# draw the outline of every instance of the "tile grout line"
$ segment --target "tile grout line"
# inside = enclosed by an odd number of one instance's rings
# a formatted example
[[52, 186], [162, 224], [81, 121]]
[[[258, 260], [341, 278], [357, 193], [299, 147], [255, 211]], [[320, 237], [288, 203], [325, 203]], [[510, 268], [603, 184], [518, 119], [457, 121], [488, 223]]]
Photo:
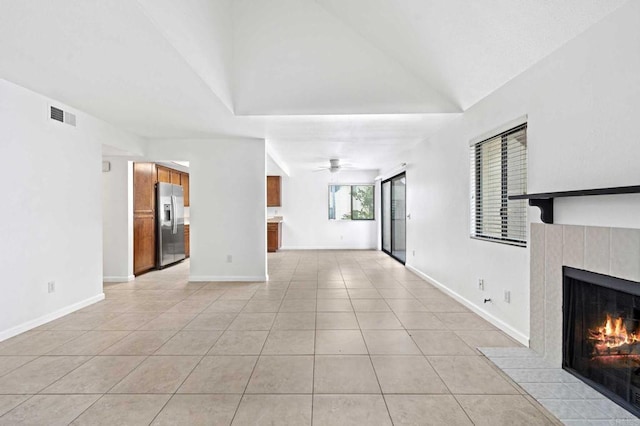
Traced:
[[[100, 397], [95, 400], [92, 404], [80, 413], [73, 419], [71, 423], [75, 421], [92, 407], [99, 401], [107, 395], [118, 395], [108, 393], [115, 387], [136, 371], [141, 365], [153, 355], [153, 354], [145, 355], [103, 355], [106, 356], [144, 356], [144, 358], [125, 376], [120, 380], [111, 386], [106, 392], [102, 393]], [[158, 349], [161, 347], [178, 334], [181, 330], [177, 330], [171, 336], [158, 347]], [[161, 411], [171, 398], [168, 399], [160, 410], [156, 415]], [[94, 359], [101, 355], [96, 355], [91, 359]], [[133, 331], [143, 331], [138, 329], [137, 329]], [[116, 344], [115, 342], [111, 347]], [[132, 331], [129, 335], [133, 333]], [[122, 340], [125, 338], [121, 339]], [[106, 350], [109, 348], [105, 349]], [[91, 360], [87, 361], [88, 362]], [[59, 379], [60, 380], [63, 378]], [[155, 420], [155, 415], [154, 418]]]
[[[235, 411], [230, 424], [232, 424], [236, 417], [244, 399], [249, 384], [259, 362], [269, 337], [274, 325], [275, 321], [277, 317], [277, 312], [265, 339], [262, 344], [259, 354], [257, 356], [251, 372], [249, 375], [243, 391]], [[289, 289], [291, 280], [289, 282], [286, 292]], [[281, 307], [284, 300], [284, 297], [281, 301], [280, 306]]]
[[[151, 357], [163, 346], [172, 339], [179, 333], [185, 329], [193, 320], [193, 319], [180, 329], [177, 330], [155, 350], [152, 354], [146, 355], [144, 359], [139, 363], [126, 375], [120, 380], [109, 388], [106, 392], [102, 393], [92, 404], [80, 413], [73, 419], [71, 423], [79, 418], [83, 414], [89, 410], [92, 407], [106, 395], [110, 395], [110, 391], [120, 383], [132, 374], [147, 360]], [[180, 386], [175, 390], [177, 391], [171, 394], [171, 395], [156, 414], [151, 422], [161, 413], [164, 408], [176, 393]], [[111, 347], [123, 340], [134, 332], [137, 331], [164, 331], [162, 330], [142, 330], [138, 329], [132, 331], [121, 339], [114, 343], [109, 347]], [[184, 383], [188, 377], [195, 369], [200, 363], [204, 357], [204, 354], [185, 378], [182, 383]], [[144, 323], [141, 327], [142, 327], [162, 315], [162, 314], [167, 312], [166, 311], [148, 321]], [[141, 356], [139, 355], [112, 355], [115, 356]], [[101, 355], [99, 354], [86, 361], [88, 362], [97, 357]], [[207, 307], [211, 305], [217, 298], [210, 302]], [[109, 348], [105, 348], [101, 353], [107, 350]], [[195, 319], [200, 313], [199, 313], [193, 318]], [[179, 302], [172, 306], [173, 307], [181, 302]], [[198, 292], [197, 289], [193, 294]], [[181, 299], [186, 300], [187, 298]], [[111, 356], [109, 355], [103, 355], [106, 356]], [[207, 308], [205, 307], [203, 310]], [[61, 380], [62, 378], [58, 379]]]
[[316, 295], [315, 304], [316, 308], [314, 314], [314, 328], [313, 351], [312, 376], [311, 391], [311, 402], [310, 425], [313, 426], [313, 419], [315, 400], [315, 376], [316, 354], [316, 347], [317, 325], [317, 313], [318, 315], [317, 306], [317, 289], [318, 280], [316, 283]]
[[350, 304], [354, 310], [354, 315], [356, 319], [360, 333], [360, 335], [364, 343], [365, 347], [367, 351], [367, 355], [372, 369], [376, 378], [377, 383], [380, 390], [380, 394], [382, 398], [386, 408], [388, 417], [392, 426], [394, 424], [393, 419], [390, 412], [379, 378], [372, 359], [371, 354], [362, 329], [360, 325], [360, 322], [355, 312], [351, 298], [349, 297]]
[[[165, 408], [178, 392], [182, 386], [201, 363], [207, 354], [213, 347], [217, 342], [224, 332], [224, 330], [216, 339], [205, 353], [200, 358], [197, 363], [195, 363], [191, 370], [186, 374], [184, 378], [181, 382], [175, 389], [175, 390], [155, 415], [149, 424], [152, 424], [163, 411]], [[180, 330], [176, 333], [162, 345], [156, 350], [156, 352], [159, 350], [174, 337], [179, 333], [184, 330], [192, 322], [205, 310], [210, 306], [224, 294], [226, 293], [226, 291], [217, 298], [211, 301], [211, 302]], [[125, 378], [129, 376], [133, 371], [129, 375], [125, 376]], [[196, 294], [199, 290], [195, 292]], [[122, 382], [123, 378], [120, 382]]]
[[[50, 352], [59, 348], [66, 344], [75, 340], [87, 334], [91, 331], [112, 331], [110, 330], [104, 330], [91, 329], [87, 330], [83, 330], [84, 332], [77, 336], [68, 340], [53, 348], [47, 353], [40, 355], [36, 355], [36, 358], [22, 365], [24, 366], [45, 356], [74, 356], [89, 356], [90, 358], [83, 363], [74, 368], [52, 382], [46, 385], [37, 392], [32, 395], [24, 401], [1, 416], [2, 417], [10, 412], [14, 410], [33, 398], [38, 395], [70, 395], [68, 394], [53, 394], [41, 393], [46, 389], [66, 377], [70, 374], [88, 363], [100, 355], [101, 354], [89, 355], [49, 355]], [[101, 394], [80, 394], [83, 395], [101, 395], [93, 403], [72, 420], [73, 421], [92, 406], [105, 395], [105, 393]], [[130, 332], [110, 345], [113, 346], [124, 339], [136, 330], [121, 330]], [[127, 312], [122, 312], [124, 313], [104, 322], [106, 323], [125, 314]], [[64, 330], [43, 330], [40, 334], [47, 331], [66, 331]], [[17, 368], [7, 373], [8, 374], [17, 369]], [[102, 352], [109, 348], [105, 348]], [[101, 323], [100, 326], [101, 326], [105, 323]], [[141, 363], [145, 361], [142, 359]]]

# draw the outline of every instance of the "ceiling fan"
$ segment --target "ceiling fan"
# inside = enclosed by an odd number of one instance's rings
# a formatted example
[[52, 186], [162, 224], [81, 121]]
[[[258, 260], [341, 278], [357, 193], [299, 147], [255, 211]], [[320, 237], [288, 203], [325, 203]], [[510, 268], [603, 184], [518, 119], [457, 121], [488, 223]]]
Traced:
[[313, 171], [316, 172], [327, 170], [331, 173], [336, 173], [343, 169], [354, 169], [348, 165], [350, 164], [345, 163], [341, 164], [339, 159], [330, 159], [329, 161], [330, 165], [327, 167], [320, 167]]

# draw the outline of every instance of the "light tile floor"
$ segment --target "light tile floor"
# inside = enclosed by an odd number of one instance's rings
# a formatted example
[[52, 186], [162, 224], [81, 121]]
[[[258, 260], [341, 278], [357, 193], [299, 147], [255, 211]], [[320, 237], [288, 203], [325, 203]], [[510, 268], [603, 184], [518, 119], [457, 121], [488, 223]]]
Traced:
[[0, 343], [0, 425], [33, 424], [116, 424], [323, 425], [466, 425], [560, 424], [554, 417], [475, 348], [480, 347], [520, 347], [513, 340], [381, 252], [369, 251], [309, 251], [269, 253], [269, 283], [188, 283], [188, 261], [162, 271], [145, 274], [131, 283], [105, 284], [106, 300]]

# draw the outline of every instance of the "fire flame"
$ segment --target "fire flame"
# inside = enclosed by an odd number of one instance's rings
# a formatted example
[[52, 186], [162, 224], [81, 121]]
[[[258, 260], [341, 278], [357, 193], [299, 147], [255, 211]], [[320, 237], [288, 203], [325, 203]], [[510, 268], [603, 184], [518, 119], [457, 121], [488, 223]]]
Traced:
[[589, 339], [597, 341], [596, 345], [598, 349], [611, 348], [615, 348], [640, 342], [640, 333], [628, 333], [624, 324], [623, 318], [619, 317], [614, 320], [608, 314], [604, 325], [593, 330], [589, 330]]

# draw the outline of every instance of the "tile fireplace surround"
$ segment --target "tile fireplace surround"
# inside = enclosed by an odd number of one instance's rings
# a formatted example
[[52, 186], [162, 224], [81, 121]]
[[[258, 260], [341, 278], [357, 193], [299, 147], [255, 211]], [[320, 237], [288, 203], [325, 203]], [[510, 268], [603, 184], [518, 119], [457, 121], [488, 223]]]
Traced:
[[530, 347], [546, 361], [555, 367], [561, 368], [562, 360], [562, 325], [563, 265], [634, 281], [640, 282], [640, 229], [633, 229], [561, 225], [531, 224], [530, 279]]
[[616, 228], [560, 225], [532, 224], [530, 236], [530, 348], [480, 348], [486, 356], [566, 425], [640, 425], [640, 420], [566, 371], [562, 370], [562, 325], [563, 265], [634, 281], [640, 282], [640, 230]]

